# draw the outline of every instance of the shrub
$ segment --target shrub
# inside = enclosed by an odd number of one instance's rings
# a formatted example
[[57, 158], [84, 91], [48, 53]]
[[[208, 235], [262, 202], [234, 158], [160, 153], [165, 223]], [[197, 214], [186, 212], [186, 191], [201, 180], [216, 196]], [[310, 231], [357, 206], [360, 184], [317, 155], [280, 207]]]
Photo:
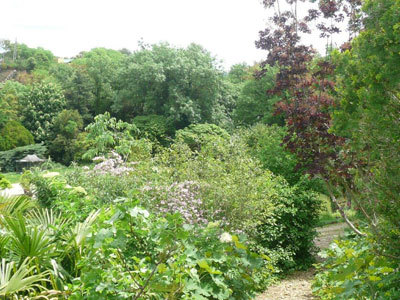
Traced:
[[[186, 144], [178, 142], [156, 157], [157, 164], [159, 173], [164, 177], [181, 184], [187, 181], [193, 181], [200, 186], [198, 198], [200, 199], [210, 221], [219, 221], [230, 230], [237, 232], [244, 232], [249, 235], [254, 250], [274, 257], [279, 266], [285, 269], [296, 267], [308, 266], [312, 261], [313, 245], [313, 239], [316, 233], [315, 229], [318, 219], [320, 201], [316, 194], [309, 192], [306, 184], [300, 183], [296, 186], [291, 186], [281, 177], [276, 176], [269, 171], [262, 168], [258, 161], [250, 156], [248, 149], [241, 138], [234, 136], [230, 141], [216, 140], [212, 143], [206, 144], [196, 153], [192, 152]], [[192, 197], [183, 197], [179, 201], [192, 202]], [[175, 196], [170, 194], [166, 202], [174, 201]]]
[[108, 156], [108, 158], [103, 157], [97, 157], [93, 158], [93, 161], [97, 162], [97, 163], [94, 167], [92, 172], [96, 175], [102, 175], [109, 174], [115, 176], [120, 176], [127, 175], [134, 170], [132, 169], [134, 168], [129, 167], [118, 153], [114, 152], [111, 152]]
[[283, 181], [275, 183], [274, 190], [279, 191], [274, 197], [271, 197], [271, 201], [274, 208], [270, 216], [257, 222], [255, 227], [247, 231], [253, 242], [252, 247], [256, 252], [268, 255], [281, 269], [286, 270], [294, 268], [308, 268], [314, 260], [313, 255], [316, 249], [313, 241], [317, 234], [315, 229], [319, 219], [320, 201], [316, 194], [305, 190], [302, 186], [289, 187], [286, 182]]
[[14, 148], [34, 144], [34, 139], [32, 135], [23, 125], [16, 121], [8, 121], [0, 131], [0, 151], [6, 151]]
[[75, 166], [68, 171], [64, 175], [69, 185], [76, 186], [82, 186], [95, 200], [97, 207], [109, 203], [118, 198], [138, 195], [140, 188], [154, 175], [153, 166], [149, 161], [142, 161], [139, 163], [128, 163], [119, 159], [121, 158], [104, 157], [104, 160], [96, 161], [96, 166], [87, 166], [81, 167]]
[[323, 299], [380, 299], [389, 300], [400, 299], [400, 285], [399, 287], [400, 276], [398, 270], [398, 260], [393, 259], [384, 255], [380, 255], [373, 246], [373, 241], [368, 238], [348, 235], [346, 239], [337, 240], [326, 250], [322, 254], [326, 261], [317, 267], [318, 272], [313, 283], [313, 292]]
[[148, 115], [144, 116], [139, 116], [135, 117], [132, 121], [138, 128], [140, 131], [140, 136], [143, 138], [149, 138], [153, 142], [158, 142], [164, 146], [168, 145], [169, 138], [173, 136], [175, 130], [173, 126], [173, 122], [165, 117], [158, 115]]
[[16, 171], [17, 166], [16, 161], [24, 157], [29, 154], [35, 154], [40, 157], [46, 157], [47, 153], [47, 147], [42, 144], [36, 144], [20, 147], [15, 148], [11, 150], [5, 151], [0, 152], [0, 164], [2, 171], [7, 172], [12, 172]]
[[252, 155], [260, 160], [264, 168], [265, 168], [273, 172], [274, 174], [283, 176], [290, 184], [294, 184], [299, 181], [301, 174], [301, 170], [296, 170], [297, 161], [296, 156], [285, 149], [284, 145], [282, 145], [284, 136], [285, 137], [287, 133], [286, 128], [277, 126], [276, 125], [270, 126], [262, 124], [257, 124], [248, 129], [240, 131], [241, 136], [249, 147]]
[[3, 174], [0, 174], [0, 189], [12, 188], [10, 187], [12, 187], [11, 183], [7, 180]]
[[149, 205], [157, 214], [164, 215], [168, 213], [173, 214], [178, 212], [186, 223], [191, 224], [196, 224], [200, 226], [203, 226], [207, 224], [209, 220], [215, 220], [215, 217], [208, 218], [207, 214], [208, 214], [200, 195], [200, 186], [196, 182], [190, 181], [185, 181], [180, 183], [175, 182], [168, 186], [158, 186], [153, 188], [148, 186], [144, 186], [144, 190], [152, 195]]
[[257, 280], [252, 275], [264, 262], [256, 255], [251, 253], [238, 237], [227, 233], [223, 233], [216, 224], [210, 224], [206, 228], [198, 229], [188, 225], [183, 225], [183, 220], [177, 215], [167, 215], [163, 218], [155, 217], [133, 203], [125, 202], [115, 206], [101, 217], [105, 221], [96, 228], [96, 232], [89, 241], [90, 249], [82, 263], [83, 267], [81, 276], [74, 286], [71, 299], [123, 299], [127, 298], [144, 299], [252, 299], [255, 295]]
[[186, 144], [193, 150], [200, 150], [201, 146], [210, 142], [216, 139], [222, 139], [228, 141], [230, 136], [227, 131], [213, 124], [192, 124], [186, 128], [176, 131], [176, 140], [180, 141]]
[[257, 124], [249, 128], [239, 131], [239, 134], [244, 140], [250, 149], [251, 155], [259, 160], [265, 169], [272, 171], [275, 175], [279, 175], [284, 177], [290, 185], [301, 185], [306, 189], [312, 190], [321, 193], [326, 193], [323, 181], [317, 178], [312, 178], [308, 175], [304, 175], [304, 169], [299, 168], [296, 155], [288, 151], [283, 144], [283, 140], [287, 133], [287, 128], [274, 125], [271, 126], [262, 124]]

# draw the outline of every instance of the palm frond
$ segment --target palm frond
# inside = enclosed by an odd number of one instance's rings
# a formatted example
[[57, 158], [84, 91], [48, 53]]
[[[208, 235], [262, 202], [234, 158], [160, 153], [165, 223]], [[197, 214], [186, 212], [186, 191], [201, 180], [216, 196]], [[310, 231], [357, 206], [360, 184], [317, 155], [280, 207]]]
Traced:
[[31, 262], [32, 258], [26, 258], [17, 270], [13, 261], [8, 263], [7, 263], [5, 259], [3, 258], [0, 264], [0, 297], [5, 297], [5, 298], [17, 295], [18, 293], [25, 292], [32, 292], [36, 290], [36, 289], [43, 290], [47, 289], [39, 283], [48, 280], [45, 278], [48, 274], [48, 272], [41, 273], [32, 275], [35, 268], [34, 266], [30, 267], [29, 266]]
[[15, 217], [3, 217], [4, 222], [6, 227], [9, 232], [10, 239], [8, 243], [8, 248], [16, 255], [21, 258], [32, 257], [36, 257], [40, 260], [55, 255], [55, 249], [54, 245], [51, 240], [48, 236], [47, 232], [39, 227], [30, 227], [26, 226], [24, 217], [20, 214]]
[[7, 251], [6, 246], [9, 240], [9, 236], [3, 233], [0, 228], [0, 257], [5, 257]]
[[5, 197], [1, 196], [0, 199], [0, 215], [7, 216], [13, 215], [18, 213], [22, 213], [37, 206], [36, 202], [34, 201], [30, 198], [25, 196], [21, 196]]
[[61, 231], [70, 223], [70, 219], [62, 217], [61, 212], [57, 214], [51, 209], [44, 208], [42, 209], [36, 209], [31, 211], [26, 214], [27, 218], [29, 224], [43, 228], [44, 230], [48, 230], [53, 236], [57, 232]]
[[97, 218], [100, 212], [99, 209], [98, 211], [94, 211], [90, 213], [88, 217], [81, 223], [77, 223], [75, 227], [72, 230], [72, 235], [74, 242], [75, 246], [81, 251], [82, 248], [85, 242], [86, 238], [90, 232], [91, 228], [93, 224]]

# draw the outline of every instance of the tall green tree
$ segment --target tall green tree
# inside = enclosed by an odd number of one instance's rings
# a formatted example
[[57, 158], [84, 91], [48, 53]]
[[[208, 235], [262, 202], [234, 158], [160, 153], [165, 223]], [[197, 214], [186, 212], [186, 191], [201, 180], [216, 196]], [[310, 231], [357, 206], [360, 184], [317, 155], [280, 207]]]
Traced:
[[278, 117], [274, 115], [275, 111], [275, 104], [282, 99], [279, 96], [271, 94], [265, 91], [272, 89], [275, 83], [275, 78], [278, 71], [276, 67], [266, 66], [262, 76], [258, 78], [255, 73], [259, 73], [259, 66], [255, 66], [242, 71], [236, 67], [232, 69], [228, 76], [232, 80], [235, 82], [240, 82], [240, 92], [236, 104], [234, 114], [234, 120], [237, 125], [252, 125], [258, 122], [269, 124], [277, 123], [283, 125], [284, 121], [282, 117]]
[[9, 120], [17, 120], [19, 119], [22, 107], [21, 104], [21, 100], [27, 92], [28, 88], [18, 82], [7, 80], [4, 84], [0, 84], [0, 126], [5, 124]]
[[52, 131], [53, 135], [49, 144], [49, 152], [52, 158], [56, 161], [60, 162], [64, 164], [68, 164], [75, 159], [75, 155], [81, 150], [78, 143], [79, 135], [83, 128], [83, 121], [81, 116], [77, 110], [62, 110], [57, 116], [54, 120], [53, 130]]
[[28, 93], [22, 100], [22, 120], [23, 124], [34, 136], [36, 141], [46, 141], [51, 136], [55, 118], [62, 110], [65, 106], [65, 99], [61, 89], [57, 84], [43, 82], [38, 84], [33, 85]]
[[[118, 51], [102, 48], [95, 48], [88, 52], [84, 53], [81, 57], [74, 60], [74, 64], [81, 66], [86, 70], [93, 84], [92, 91], [94, 98], [93, 105], [94, 115], [105, 113], [105, 112], [110, 110], [115, 93], [114, 87], [118, 72], [124, 60], [124, 54]], [[76, 82], [86, 79], [82, 78], [75, 78]]]
[[65, 64], [59, 64], [50, 70], [51, 75], [56, 78], [57, 82], [62, 86], [66, 102], [66, 108], [72, 110], [77, 110], [82, 117], [85, 125], [87, 125], [93, 121], [95, 110], [95, 96], [94, 91], [95, 84], [93, 79], [89, 74], [85, 65]]
[[157, 114], [176, 120], [177, 126], [182, 128], [192, 123], [205, 122], [218, 123], [218, 117], [226, 101], [230, 101], [228, 96], [222, 92], [222, 72], [217, 66], [215, 59], [208, 52], [198, 45], [192, 44], [185, 49], [172, 47], [167, 44], [159, 44], [139, 50], [131, 56], [121, 70], [119, 81], [119, 90], [112, 109], [121, 118], [127, 120], [138, 115]]

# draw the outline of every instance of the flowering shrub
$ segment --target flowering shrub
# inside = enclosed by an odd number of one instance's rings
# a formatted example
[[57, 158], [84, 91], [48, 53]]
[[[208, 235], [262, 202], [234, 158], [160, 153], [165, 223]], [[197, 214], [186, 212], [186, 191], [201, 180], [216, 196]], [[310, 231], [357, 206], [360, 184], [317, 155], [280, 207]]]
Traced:
[[[209, 221], [220, 221], [221, 226], [228, 231], [236, 233], [244, 233], [248, 236], [251, 247], [258, 253], [267, 254], [281, 269], [288, 269], [298, 267], [308, 267], [313, 261], [313, 239], [316, 233], [315, 227], [318, 220], [319, 200], [314, 193], [309, 192], [301, 182], [296, 186], [290, 186], [285, 179], [264, 169], [258, 160], [250, 155], [246, 144], [240, 136], [232, 136], [228, 143], [221, 140], [203, 145], [198, 151], [193, 151], [185, 144], [177, 142], [160, 154], [155, 158], [159, 171], [165, 177], [177, 182], [195, 181], [198, 186], [196, 197], [192, 199], [189, 193], [183, 201], [180, 196], [185, 195], [184, 190], [179, 196], [170, 194], [169, 198], [157, 196], [172, 202], [163, 204], [173, 207], [181, 206], [183, 202], [193, 202], [197, 199], [201, 199], [202, 204], [201, 208], [207, 212], [205, 218]], [[154, 203], [159, 204], [153, 199]]]
[[119, 154], [114, 151], [111, 151], [107, 158], [103, 156], [94, 157], [92, 160], [95, 162], [99, 162], [93, 169], [94, 173], [103, 175], [108, 174], [115, 176], [118, 176], [125, 175], [134, 170], [132, 167], [128, 167], [127, 164], [122, 158]]
[[[164, 215], [168, 213], [179, 213], [185, 221], [186, 223], [190, 224], [205, 225], [210, 221], [219, 220], [216, 216], [220, 211], [218, 210], [213, 213], [207, 210], [201, 198], [200, 185], [193, 181], [184, 181], [180, 183], [175, 182], [168, 186], [158, 186], [153, 188], [146, 186], [143, 190], [151, 193], [151, 203], [148, 205], [158, 214]], [[225, 222], [225, 217], [220, 220]]]

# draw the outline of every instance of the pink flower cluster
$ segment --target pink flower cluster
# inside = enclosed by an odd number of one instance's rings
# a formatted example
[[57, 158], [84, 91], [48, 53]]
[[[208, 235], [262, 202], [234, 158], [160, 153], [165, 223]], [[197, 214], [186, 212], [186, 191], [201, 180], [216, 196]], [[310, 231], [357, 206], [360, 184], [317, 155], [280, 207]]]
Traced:
[[103, 156], [101, 156], [93, 158], [93, 162], [98, 162], [93, 169], [94, 173], [103, 175], [108, 174], [115, 176], [118, 176], [125, 175], [134, 170], [132, 167], [128, 167], [127, 164], [118, 153], [112, 151], [108, 156], [107, 158]]
[[[208, 221], [206, 217], [206, 211], [199, 195], [199, 190], [200, 188], [198, 184], [192, 181], [185, 181], [181, 183], [176, 182], [167, 187], [156, 187], [158, 195], [152, 200], [161, 200], [156, 205], [155, 209], [159, 214], [174, 213], [179, 213], [188, 224], [206, 225]], [[145, 187], [146, 190], [149, 190], [149, 187]]]

